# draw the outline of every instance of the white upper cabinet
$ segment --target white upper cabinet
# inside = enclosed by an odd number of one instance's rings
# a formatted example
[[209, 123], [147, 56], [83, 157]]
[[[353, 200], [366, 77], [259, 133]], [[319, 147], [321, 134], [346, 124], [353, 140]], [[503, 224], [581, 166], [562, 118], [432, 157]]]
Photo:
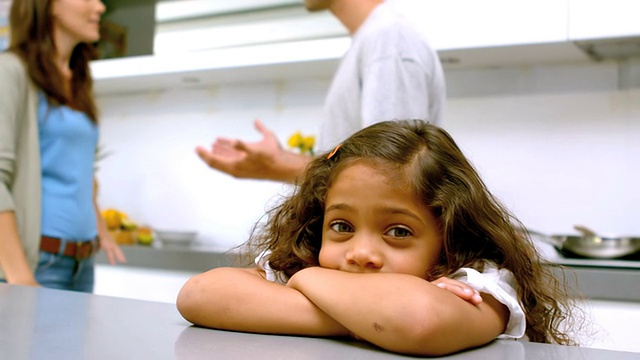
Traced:
[[[251, 0], [262, 7], [253, 11], [244, 10], [234, 13], [218, 10], [216, 14], [179, 21], [173, 18], [156, 24], [156, 55], [96, 61], [91, 64], [97, 95], [188, 86], [214, 85], [232, 82], [252, 82], [331, 76], [341, 57], [348, 48], [350, 40], [345, 30], [329, 12], [308, 13], [299, 0], [270, 0], [266, 3]], [[640, 39], [640, 0], [386, 0], [408, 16], [425, 33], [440, 56], [446, 69], [585, 61], [625, 56], [639, 47], [627, 44], [593, 44], [604, 39], [627, 37]], [[173, 37], [186, 47], [191, 40], [196, 48], [178, 50], [180, 46], [170, 44]], [[252, 36], [245, 36], [248, 29]], [[229, 1], [214, 4], [234, 3]]]
[[425, 32], [437, 50], [443, 50], [511, 45], [562, 42], [567, 41], [568, 0], [452, 0], [390, 0], [393, 4], [409, 17]]
[[569, 0], [569, 39], [573, 41], [640, 36], [640, 1], [636, 0]]

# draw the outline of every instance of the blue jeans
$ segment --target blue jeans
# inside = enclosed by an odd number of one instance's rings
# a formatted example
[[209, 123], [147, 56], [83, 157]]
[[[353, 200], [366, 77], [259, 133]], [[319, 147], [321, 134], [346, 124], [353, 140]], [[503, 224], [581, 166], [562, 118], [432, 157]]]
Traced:
[[94, 255], [82, 261], [77, 261], [76, 258], [40, 251], [38, 265], [35, 272], [35, 277], [37, 282], [44, 287], [58, 289], [92, 293], [94, 286]]

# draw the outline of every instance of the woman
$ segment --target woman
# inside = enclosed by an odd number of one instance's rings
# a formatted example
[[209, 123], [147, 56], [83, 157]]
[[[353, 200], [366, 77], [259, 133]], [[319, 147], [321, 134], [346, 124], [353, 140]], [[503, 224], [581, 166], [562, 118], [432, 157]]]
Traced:
[[10, 48], [0, 55], [0, 279], [12, 284], [41, 286], [88, 292], [93, 291], [94, 275], [93, 255], [98, 248], [103, 249], [111, 263], [125, 261], [123, 254], [108, 233], [95, 201], [94, 186], [94, 166], [98, 137], [96, 104], [93, 95], [89, 61], [94, 55], [93, 43], [99, 40], [99, 23], [106, 6], [99, 0], [22, 0], [13, 2], [10, 13]]

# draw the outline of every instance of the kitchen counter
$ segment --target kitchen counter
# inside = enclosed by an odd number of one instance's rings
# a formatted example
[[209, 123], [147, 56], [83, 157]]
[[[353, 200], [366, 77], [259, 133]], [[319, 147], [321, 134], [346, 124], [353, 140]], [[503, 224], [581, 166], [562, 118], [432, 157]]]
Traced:
[[[578, 290], [581, 294], [591, 299], [596, 299], [630, 301], [640, 301], [640, 261], [620, 260], [567, 259], [557, 256], [549, 259], [550, 261], [561, 264], [568, 268], [568, 279], [571, 287]], [[206, 271], [216, 267], [231, 266], [240, 266], [237, 257], [237, 252], [218, 248], [199, 245], [188, 247], [161, 248], [140, 246], [121, 246], [127, 260], [126, 266], [154, 269], [187, 271], [198, 273]], [[108, 264], [105, 255], [101, 251], [96, 258], [96, 264]]]
[[[213, 247], [196, 244], [191, 246], [156, 247], [135, 245], [128, 246], [124, 245], [120, 246], [127, 260], [124, 266], [131, 266], [154, 269], [189, 271], [200, 273], [218, 267], [239, 266], [237, 252], [232, 250]], [[104, 252], [99, 252], [96, 256], [96, 264], [109, 264]]]
[[[411, 358], [393, 354], [361, 342], [337, 339], [266, 335], [230, 332], [194, 327], [183, 319], [172, 304], [134, 300], [41, 288], [0, 284], [0, 346], [3, 358], [12, 359], [139, 359], [268, 359], [291, 358], [320, 359], [390, 359]], [[636, 353], [554, 345], [498, 340], [484, 347], [450, 356], [451, 359], [523, 359], [606, 359], [615, 360], [638, 359], [640, 354]]]

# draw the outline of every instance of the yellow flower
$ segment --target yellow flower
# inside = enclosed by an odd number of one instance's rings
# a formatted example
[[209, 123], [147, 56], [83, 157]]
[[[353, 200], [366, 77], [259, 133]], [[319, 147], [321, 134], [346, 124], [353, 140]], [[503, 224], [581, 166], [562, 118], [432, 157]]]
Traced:
[[314, 154], [313, 149], [313, 148], [315, 144], [315, 136], [311, 135], [309, 136], [304, 136], [302, 139], [300, 147], [302, 153], [308, 152], [312, 155]]
[[288, 142], [289, 147], [294, 148], [300, 147], [302, 143], [302, 136], [301, 132], [298, 131], [291, 135], [290, 139], [289, 137], [287, 144]]
[[315, 144], [315, 136], [312, 135], [308, 136], [304, 136], [300, 131], [296, 131], [288, 140], [287, 143], [290, 148], [297, 148], [301, 154], [309, 153], [310, 155], [314, 155], [313, 148]]

